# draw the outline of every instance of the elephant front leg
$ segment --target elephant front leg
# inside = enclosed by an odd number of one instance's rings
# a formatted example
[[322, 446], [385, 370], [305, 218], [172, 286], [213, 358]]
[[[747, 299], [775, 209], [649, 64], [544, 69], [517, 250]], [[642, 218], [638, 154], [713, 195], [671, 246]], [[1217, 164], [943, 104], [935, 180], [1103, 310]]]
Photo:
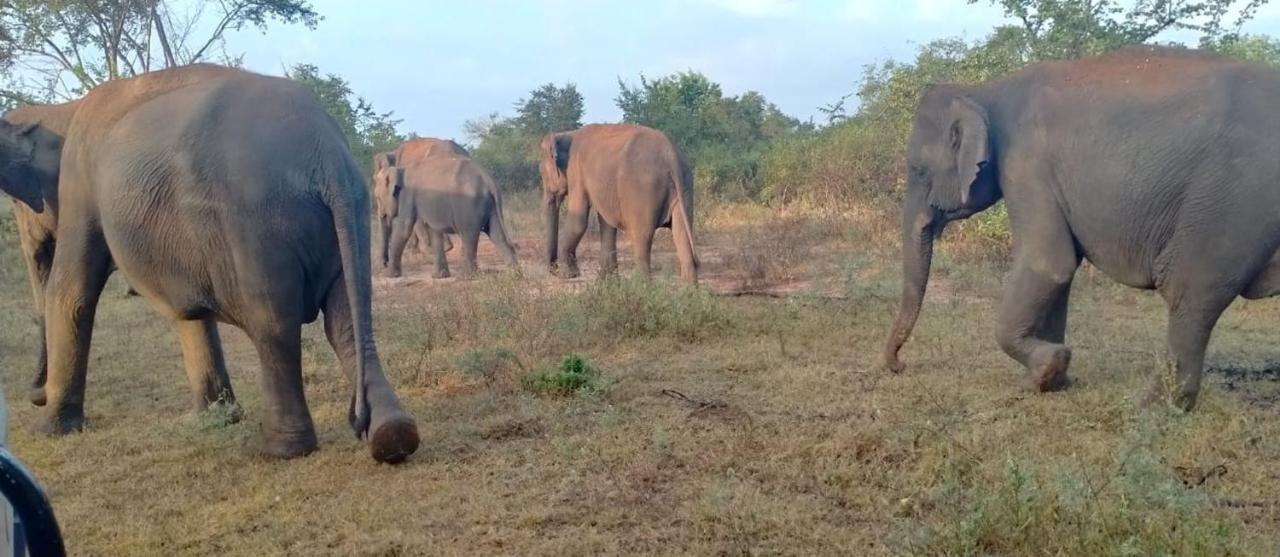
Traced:
[[597, 215], [601, 237], [601, 263], [600, 276], [606, 276], [611, 275], [617, 272], [618, 266], [617, 243], [617, 235], [618, 229], [608, 224], [602, 216]]
[[1064, 344], [1069, 296], [1073, 275], [1080, 262], [1073, 246], [1069, 252], [1048, 252], [1036, 250], [1027, 250], [1031, 255], [1018, 258], [1010, 275], [1001, 305], [998, 339], [1003, 351], [1028, 369], [1023, 384], [1026, 389], [1038, 392], [1047, 392], [1065, 389], [1071, 384], [1067, 372], [1071, 358], [1071, 349]]
[[193, 410], [197, 415], [207, 411], [225, 408], [229, 410], [227, 419], [233, 423], [240, 418], [238, 408], [227, 371], [216, 322], [212, 318], [196, 321], [177, 321], [177, 327], [185, 366], [193, 398]]
[[570, 196], [567, 210], [565, 236], [560, 246], [559, 260], [561, 265], [560, 276], [564, 278], [575, 278], [581, 275], [576, 256], [576, 250], [587, 230], [590, 211], [590, 205], [584, 195]]
[[[62, 434], [82, 430], [84, 422], [84, 401], [88, 361], [96, 307], [110, 271], [110, 264], [105, 243], [99, 230], [89, 229], [81, 224], [66, 226], [54, 259], [45, 301], [46, 341], [48, 348], [48, 373], [45, 389], [47, 403], [43, 419], [35, 428], [49, 434]], [[66, 215], [69, 222], [84, 223], [89, 219], [78, 219], [76, 215]]]
[[390, 239], [389, 254], [390, 259], [386, 275], [392, 278], [396, 278], [402, 276], [402, 258], [408, 242], [414, 224], [412, 219], [407, 218], [397, 217], [392, 224], [392, 234]]

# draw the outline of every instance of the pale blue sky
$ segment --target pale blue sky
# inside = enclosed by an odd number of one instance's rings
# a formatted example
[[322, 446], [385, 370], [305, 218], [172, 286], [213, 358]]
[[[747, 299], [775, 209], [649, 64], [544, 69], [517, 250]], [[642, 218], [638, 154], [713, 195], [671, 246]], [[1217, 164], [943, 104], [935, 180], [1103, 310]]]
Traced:
[[[865, 65], [891, 58], [908, 59], [920, 43], [947, 36], [981, 39], [1000, 19], [1000, 12], [985, 2], [969, 6], [965, 0], [532, 0], [480, 0], [456, 2], [413, 0], [313, 0], [314, 7], [326, 18], [314, 32], [299, 26], [274, 26], [264, 35], [253, 30], [229, 37], [229, 51], [244, 51], [249, 69], [276, 74], [294, 63], [311, 63], [348, 79], [354, 90], [381, 110], [393, 110], [404, 122], [401, 128], [427, 136], [463, 138], [463, 122], [495, 111], [510, 115], [513, 102], [541, 83], [574, 81], [586, 99], [585, 122], [615, 121], [621, 116], [614, 103], [618, 77], [635, 83], [641, 73], [653, 77], [693, 68], [721, 84], [727, 95], [756, 89], [788, 113], [803, 119], [819, 115], [816, 109], [854, 90]], [[1247, 29], [1280, 35], [1280, 2], [1272, 2]]]

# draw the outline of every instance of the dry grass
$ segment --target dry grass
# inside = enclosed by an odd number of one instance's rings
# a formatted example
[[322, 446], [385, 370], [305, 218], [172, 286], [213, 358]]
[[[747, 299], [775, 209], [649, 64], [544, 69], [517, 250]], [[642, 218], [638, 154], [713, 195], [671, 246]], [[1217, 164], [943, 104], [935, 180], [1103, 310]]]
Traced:
[[[1015, 390], [1015, 368], [992, 341], [993, 302], [999, 294], [1000, 272], [945, 243], [919, 330], [907, 349], [908, 372], [892, 376], [877, 369], [877, 355], [897, 297], [897, 264], [881, 220], [857, 214], [772, 215], [761, 208], [707, 208], [698, 224], [708, 290], [681, 289], [664, 277], [651, 285], [625, 281], [561, 283], [539, 270], [536, 204], [508, 198], [509, 224], [518, 231], [525, 276], [491, 272], [473, 282], [430, 281], [423, 262], [410, 262], [405, 281], [378, 280], [377, 340], [393, 381], [423, 430], [423, 449], [402, 467], [377, 466], [344, 425], [347, 386], [317, 325], [305, 330], [304, 362], [310, 402], [322, 442], [319, 453], [290, 463], [267, 460], [255, 452], [261, 404], [256, 357], [241, 332], [224, 329], [230, 367], [247, 419], [229, 426], [184, 417], [187, 399], [176, 338], [141, 299], [124, 299], [115, 284], [103, 299], [91, 363], [87, 432], [60, 439], [37, 438], [22, 429], [36, 414], [23, 400], [35, 343], [24, 284], [9, 240], [4, 242], [0, 347], [12, 422], [11, 444], [49, 488], [73, 553], [89, 555], [262, 554], [345, 555], [473, 554], [972, 555], [1275, 555], [1280, 524], [1280, 351], [1274, 343], [1280, 308], [1274, 301], [1240, 303], [1223, 318], [1213, 344], [1203, 405], [1190, 415], [1135, 405], [1142, 375], [1163, 367], [1163, 309], [1154, 297], [1081, 274], [1072, 307], [1075, 389], [1037, 397]], [[569, 354], [581, 354], [599, 374], [589, 392], [559, 397], [526, 387], [526, 377], [555, 370]], [[740, 271], [761, 265], [763, 288], [793, 282], [783, 298], [716, 296], [707, 290], [734, 291]], [[661, 236], [657, 261], [668, 275], [675, 269], [669, 236]], [[487, 247], [483, 267], [500, 268]]]

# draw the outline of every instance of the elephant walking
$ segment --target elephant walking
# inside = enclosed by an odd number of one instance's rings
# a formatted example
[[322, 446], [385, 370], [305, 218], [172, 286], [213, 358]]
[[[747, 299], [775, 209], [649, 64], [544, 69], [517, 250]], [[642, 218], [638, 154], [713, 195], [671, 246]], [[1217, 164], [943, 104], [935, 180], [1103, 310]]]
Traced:
[[[692, 234], [693, 182], [690, 167], [674, 144], [661, 132], [647, 127], [630, 125], [589, 125], [574, 131], [547, 135], [542, 141], [540, 171], [544, 189], [544, 221], [546, 225], [547, 264], [551, 270], [569, 278], [580, 276], [575, 251], [587, 229], [590, 211], [595, 208], [601, 228], [602, 272], [608, 274], [617, 270], [617, 231], [625, 231], [631, 239], [639, 275], [648, 276], [651, 272], [650, 258], [654, 233], [659, 228], [668, 227], [672, 229], [682, 279], [696, 283], [698, 266]], [[568, 199], [567, 227], [563, 244], [559, 243], [559, 214], [561, 202]]]
[[83, 97], [62, 139], [37, 124], [0, 124], [0, 187], [38, 212], [57, 208], [57, 243], [45, 291], [48, 353], [47, 406], [41, 428], [54, 435], [82, 429], [87, 366], [96, 305], [113, 262], [140, 294], [176, 323], [192, 388], [207, 401], [229, 390], [216, 322], [230, 323], [245, 330], [260, 354], [266, 414], [263, 425], [266, 452], [279, 457], [297, 457], [315, 450], [317, 440], [303, 390], [301, 367], [301, 326], [324, 313], [326, 334], [354, 385], [349, 418], [356, 435], [369, 440], [374, 459], [397, 463], [416, 450], [419, 440], [415, 422], [402, 408], [382, 370], [372, 335], [368, 192], [339, 129], [313, 96], [291, 81], [210, 65], [191, 65], [100, 85]]
[[[433, 254], [429, 251], [431, 244], [429, 229], [425, 226], [415, 227], [407, 242], [407, 249], [419, 250], [425, 256], [429, 257]], [[373, 174], [372, 181], [376, 183], [381, 172], [385, 169], [396, 166], [398, 151], [375, 153], [373, 160]], [[389, 262], [389, 256], [387, 247], [388, 243], [384, 239], [380, 253], [380, 260], [383, 267], [387, 266]], [[451, 252], [454, 246], [448, 236], [445, 236], [445, 252]], [[420, 141], [419, 138], [411, 141]], [[457, 145], [450, 141], [451, 145]], [[456, 147], [461, 150], [460, 146]]]
[[[903, 214], [903, 289], [900, 307], [883, 355], [888, 368], [902, 370], [898, 354], [917, 320], [928, 280], [934, 240], [949, 221], [966, 218], [1005, 199], [1014, 241], [1013, 263], [999, 311], [998, 342], [1004, 351], [1028, 369], [1024, 385], [1039, 392], [1067, 387], [1071, 350], [1064, 342], [1071, 280], [1083, 258], [1125, 286], [1156, 290], [1168, 305], [1168, 346], [1176, 363], [1175, 404], [1189, 411], [1197, 401], [1207, 343], [1218, 317], [1236, 297], [1259, 298], [1280, 294], [1280, 157], [1280, 73], [1268, 68], [1182, 48], [1134, 47], [1093, 59], [1040, 63], [992, 83], [976, 87], [936, 86], [926, 90], [919, 106], [907, 156], [908, 182]], [[1155, 378], [1152, 395], [1162, 395], [1160, 377]]]
[[436, 278], [450, 277], [450, 272], [445, 254], [448, 244], [446, 234], [455, 233], [461, 237], [465, 263], [463, 275], [470, 276], [478, 270], [476, 259], [479, 237], [482, 232], [488, 235], [511, 268], [519, 268], [515, 248], [508, 237], [503, 219], [501, 193], [490, 175], [477, 163], [468, 157], [449, 154], [437, 154], [410, 160], [403, 156], [397, 156], [398, 166], [384, 168], [375, 178], [375, 195], [383, 236], [383, 252], [389, 260], [387, 274], [394, 278], [402, 275], [401, 258], [409, 237], [416, 231], [428, 233], [434, 252]]

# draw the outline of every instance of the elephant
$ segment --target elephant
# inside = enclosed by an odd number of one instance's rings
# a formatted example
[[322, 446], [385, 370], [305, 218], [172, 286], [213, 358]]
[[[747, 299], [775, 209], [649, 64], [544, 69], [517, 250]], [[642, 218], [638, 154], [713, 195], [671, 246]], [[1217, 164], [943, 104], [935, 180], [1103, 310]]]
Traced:
[[997, 340], [1003, 351], [1027, 369], [1022, 384], [1036, 393], [1066, 388], [1072, 351], [1065, 343], [1068, 302], [1074, 273], [1084, 259], [1120, 284], [1158, 292], [1168, 310], [1167, 343], [1175, 364], [1175, 392], [1167, 393], [1160, 373], [1153, 374], [1147, 402], [1166, 398], [1185, 411], [1193, 410], [1199, 395], [1205, 350], [1218, 317], [1236, 298], [1257, 299], [1280, 294], [1280, 186], [1280, 160], [1275, 156], [1280, 135], [1280, 74], [1271, 69], [1194, 50], [1145, 46], [1132, 47], [1090, 59], [1039, 63], [1003, 78], [979, 86], [935, 85], [923, 92], [906, 156], [908, 179], [902, 215], [903, 286], [899, 309], [882, 356], [891, 371], [904, 369], [898, 354], [916, 322], [928, 282], [934, 241], [949, 221], [966, 218], [1005, 200], [1014, 241], [1012, 261], [998, 313]]
[[399, 166], [385, 168], [374, 178], [374, 193], [378, 216], [382, 226], [383, 249], [389, 260], [387, 276], [398, 277], [402, 274], [401, 259], [409, 237], [415, 230], [429, 234], [435, 257], [435, 278], [446, 278], [451, 275], [445, 255], [448, 233], [458, 234], [462, 239], [465, 264], [463, 276], [470, 276], [477, 272], [476, 253], [481, 232], [487, 234], [511, 269], [518, 269], [516, 248], [508, 238], [503, 218], [501, 193], [491, 176], [475, 160], [464, 156], [437, 154], [413, 160], [397, 156]]
[[417, 424], [401, 406], [379, 360], [372, 332], [368, 189], [339, 129], [314, 96], [292, 81], [214, 65], [196, 64], [105, 83], [90, 90], [80, 101], [62, 138], [39, 125], [0, 123], [0, 188], [38, 212], [57, 213], [56, 243], [44, 296], [48, 353], [47, 404], [37, 430], [58, 435], [82, 429], [88, 359], [96, 306], [112, 262], [151, 306], [176, 323], [191, 387], [205, 401], [232, 395], [216, 323], [226, 323], [245, 330], [259, 354], [264, 395], [264, 452], [285, 459], [315, 451], [317, 440], [305, 398], [301, 368], [301, 327], [323, 313], [326, 334], [353, 386], [348, 421], [378, 462], [400, 463], [418, 448]]
[[[429, 232], [429, 227], [423, 226], [415, 227], [407, 242], [407, 249], [420, 249], [424, 257], [433, 255], [428, 250], [431, 246], [431, 236]], [[373, 175], [375, 181], [381, 171], [387, 168], [396, 166], [398, 153], [400, 148], [395, 151], [376, 153], [373, 160]], [[453, 142], [433, 139], [420, 138], [404, 143], [402, 147], [411, 143], [431, 141], [424, 152], [431, 153], [435, 148], [443, 147], [447, 152], [460, 153], [464, 156], [470, 156], [462, 147]], [[388, 266], [389, 258], [386, 241], [384, 240], [381, 251], [381, 262], [383, 267]], [[454, 248], [452, 241], [445, 235], [445, 252], [451, 252]], [[416, 153], [410, 153], [409, 158], [416, 158]]]
[[392, 153], [391, 162], [392, 167], [397, 165], [404, 166], [410, 164], [415, 161], [438, 155], [446, 155], [470, 158], [470, 153], [460, 145], [451, 140], [432, 138], [413, 138], [403, 143]]
[[[690, 166], [677, 147], [660, 131], [637, 125], [593, 124], [574, 131], [548, 134], [541, 141], [539, 168], [543, 185], [544, 221], [546, 228], [546, 263], [552, 272], [566, 278], [580, 276], [575, 251], [587, 229], [589, 214], [595, 208], [601, 232], [602, 275], [617, 271], [617, 231], [622, 230], [630, 236], [639, 274], [646, 277], [651, 274], [650, 258], [654, 233], [658, 228], [671, 227], [683, 281], [696, 283], [699, 264], [693, 243], [693, 181]], [[560, 204], [568, 199], [567, 225], [564, 242], [558, 243]]]

